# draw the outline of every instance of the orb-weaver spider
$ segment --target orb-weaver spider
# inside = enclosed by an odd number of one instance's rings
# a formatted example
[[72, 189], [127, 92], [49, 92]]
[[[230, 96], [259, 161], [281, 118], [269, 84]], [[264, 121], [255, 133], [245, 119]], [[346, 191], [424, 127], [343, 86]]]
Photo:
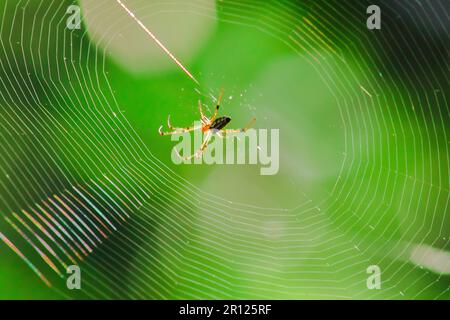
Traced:
[[238, 129], [224, 129], [232, 119], [226, 116], [217, 117], [220, 106], [223, 96], [223, 89], [222, 89], [219, 96], [213, 117], [209, 118], [204, 115], [201, 100], [198, 101], [198, 105], [201, 118], [201, 125], [183, 128], [171, 126], [170, 115], [168, 117], [168, 123], [169, 132], [162, 132], [163, 125], [161, 125], [158, 131], [161, 136], [177, 134], [189, 132], [200, 129], [205, 134], [200, 148], [192, 155], [183, 157], [177, 153], [183, 160], [188, 160], [194, 157], [199, 158], [207, 147], [211, 137], [215, 134], [222, 138], [225, 134], [245, 132], [253, 125], [257, 118], [252, 118], [250, 122], [244, 128]]

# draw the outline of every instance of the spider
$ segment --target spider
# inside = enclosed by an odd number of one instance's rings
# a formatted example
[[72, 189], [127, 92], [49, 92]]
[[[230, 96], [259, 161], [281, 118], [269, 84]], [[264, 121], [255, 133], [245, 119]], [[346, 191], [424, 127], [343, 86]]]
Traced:
[[202, 143], [199, 149], [192, 155], [183, 157], [177, 152], [178, 156], [185, 160], [189, 160], [194, 157], [199, 158], [207, 147], [210, 140], [213, 135], [216, 134], [220, 137], [230, 133], [235, 133], [246, 132], [253, 125], [257, 118], [252, 118], [250, 122], [244, 128], [238, 129], [224, 129], [232, 119], [227, 116], [217, 117], [220, 106], [223, 96], [223, 89], [222, 89], [219, 96], [213, 117], [209, 118], [204, 115], [201, 100], [198, 101], [198, 105], [201, 118], [201, 125], [188, 127], [184, 128], [172, 127], [169, 114], [167, 125], [168, 123], [169, 132], [162, 132], [163, 125], [161, 125], [158, 131], [161, 136], [170, 135], [189, 132], [200, 129], [205, 135]]

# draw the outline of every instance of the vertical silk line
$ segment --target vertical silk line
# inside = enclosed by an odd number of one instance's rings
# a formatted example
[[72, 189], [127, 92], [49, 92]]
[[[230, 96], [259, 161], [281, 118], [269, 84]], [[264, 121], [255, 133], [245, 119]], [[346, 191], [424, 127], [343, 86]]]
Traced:
[[127, 12], [129, 16], [133, 18], [140, 27], [148, 34], [165, 53], [184, 71], [196, 84], [200, 84], [199, 83], [195, 78], [181, 63], [164, 45], [143, 23], [138, 19], [132, 11], [125, 6], [121, 0], [116, 0], [119, 5]]

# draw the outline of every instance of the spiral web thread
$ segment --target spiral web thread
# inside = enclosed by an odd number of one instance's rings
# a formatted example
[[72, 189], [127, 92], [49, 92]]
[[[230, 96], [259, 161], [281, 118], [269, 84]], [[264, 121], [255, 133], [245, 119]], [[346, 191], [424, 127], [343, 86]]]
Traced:
[[[391, 210], [408, 210], [406, 221], [423, 226], [414, 243], [449, 247], [448, 221], [438, 215], [438, 209], [448, 211], [449, 192], [448, 107], [444, 84], [448, 82], [448, 68], [428, 73], [424, 70], [448, 60], [448, 54], [439, 47], [426, 57], [407, 33], [385, 27], [377, 39], [389, 49], [401, 44], [408, 47], [412, 64], [420, 62], [406, 78], [393, 85], [383, 78], [384, 70], [398, 70], [400, 62], [394, 57], [381, 66], [376, 63], [384, 56], [369, 39], [366, 48], [358, 44], [359, 39], [367, 39], [370, 35], [353, 17], [365, 16], [365, 5], [347, 6], [340, 2], [317, 2], [314, 6], [289, 2], [227, 1], [219, 4], [221, 21], [257, 29], [280, 41], [313, 66], [335, 98], [344, 125], [345, 149], [341, 172], [331, 193], [318, 204], [304, 194], [297, 208], [267, 208], [232, 202], [201, 190], [173, 172], [151, 154], [151, 147], [143, 144], [121, 111], [108, 80], [106, 51], [89, 44], [86, 31], [70, 31], [65, 28], [67, 2], [60, 1], [6, 1], [3, 8], [0, 31], [0, 138], [2, 142], [0, 157], [0, 211], [3, 221], [0, 239], [48, 285], [58, 287], [68, 264], [83, 263], [83, 291], [90, 298], [267, 298], [282, 297], [393, 298], [430, 296], [435, 299], [448, 298], [448, 277], [423, 270], [417, 278], [417, 269], [408, 262], [393, 262], [390, 258], [394, 252], [395, 223], [384, 233], [373, 233]], [[383, 9], [394, 11], [400, 7], [410, 18], [420, 13], [417, 23], [435, 21], [434, 28], [447, 28], [438, 10], [447, 11], [442, 2], [383, 1]], [[272, 216], [288, 220], [281, 239], [265, 239], [257, 232], [242, 232]], [[366, 268], [375, 260], [387, 269], [382, 291], [368, 292], [361, 280], [366, 278]], [[200, 208], [208, 214], [208, 220], [198, 224], [195, 209]], [[316, 247], [308, 244], [322, 228], [327, 229]], [[127, 27], [134, 22], [125, 15], [113, 23]], [[394, 202], [393, 185], [403, 190], [399, 202]], [[264, 21], [250, 18], [246, 12], [257, 12], [266, 17]], [[203, 1], [191, 1], [192, 10], [202, 11]], [[241, 218], [229, 218], [229, 211], [243, 213]], [[106, 17], [110, 6], [105, 5], [101, 10]], [[237, 275], [233, 268], [249, 270]], [[358, 231], [350, 236], [346, 233], [356, 227]], [[416, 166], [416, 159], [429, 166]], [[115, 261], [116, 270], [109, 268], [111, 261]], [[384, 43], [394, 36], [398, 42]], [[201, 12], [216, 19], [215, 13]], [[30, 23], [32, 32], [23, 32]], [[409, 241], [400, 236], [395, 242]], [[407, 121], [397, 120], [405, 113]], [[354, 215], [348, 220], [348, 209]], [[303, 269], [295, 269], [300, 261]]]

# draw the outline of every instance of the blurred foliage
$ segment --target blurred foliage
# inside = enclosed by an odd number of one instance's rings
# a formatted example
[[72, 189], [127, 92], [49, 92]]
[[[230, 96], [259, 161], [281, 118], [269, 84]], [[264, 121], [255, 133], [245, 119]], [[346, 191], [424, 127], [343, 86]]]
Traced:
[[[194, 1], [189, 15], [198, 10], [214, 23], [214, 30], [187, 66], [200, 82], [199, 88], [178, 68], [133, 74], [108, 50], [90, 40], [86, 26], [72, 31], [65, 28], [66, 10], [71, 1], [20, 1], [0, 1], [2, 19], [0, 60], [1, 112], [5, 125], [0, 128], [3, 137], [10, 135], [12, 129], [25, 131], [17, 140], [17, 150], [6, 149], [1, 160], [1, 168], [24, 173], [15, 179], [1, 178], [0, 213], [17, 211], [64, 189], [133, 162], [146, 161], [147, 151], [176, 174], [202, 189], [227, 200], [268, 208], [290, 209], [306, 203], [311, 210], [296, 216], [256, 216], [230, 207], [226, 215], [213, 217], [200, 206], [192, 209], [196, 217], [194, 224], [182, 224], [195, 235], [186, 241], [200, 251], [209, 252], [203, 261], [186, 249], [184, 258], [198, 261], [178, 270], [179, 276], [192, 279], [191, 287], [178, 286], [168, 297], [310, 298], [339, 297], [344, 289], [347, 296], [370, 298], [375, 294], [364, 290], [367, 264], [380, 264], [385, 278], [398, 283], [378, 294], [377, 298], [398, 296], [398, 288], [406, 287], [407, 297], [433, 298], [448, 289], [449, 280], [396, 259], [395, 242], [423, 242], [448, 250], [448, 239], [440, 232], [449, 230], [448, 207], [448, 124], [448, 105], [442, 94], [449, 62], [436, 63], [443, 54], [443, 35], [424, 28], [412, 28], [411, 15], [386, 2], [382, 33], [368, 33], [365, 27], [367, 1], [268, 1], [255, 6], [255, 1], [217, 1], [215, 15], [202, 12], [199, 3]], [[226, 95], [220, 112], [233, 118], [230, 127], [239, 128], [253, 116], [257, 117], [257, 128], [280, 128], [280, 172], [275, 176], [260, 176], [256, 166], [174, 165], [170, 157], [174, 142], [157, 134], [157, 129], [171, 115], [173, 124], [186, 126], [199, 119], [196, 100], [201, 99], [210, 113], [214, 108], [210, 93], [217, 95], [222, 86]], [[161, 267], [156, 273], [165, 281], [173, 281], [164, 270], [164, 262], [178, 264], [173, 257], [155, 249], [152, 241], [178, 242], [166, 234], [166, 229], [179, 233], [174, 226], [153, 227], [150, 241], [139, 239], [140, 251], [123, 252], [126, 261], [109, 261], [115, 239], [130, 237], [143, 226], [132, 218], [128, 225], [86, 261], [83, 267], [91, 271], [108, 260], [109, 267], [130, 283], [117, 296], [127, 296], [140, 281], [132, 271], [146, 252], [152, 252], [152, 262]], [[63, 291], [47, 289], [7, 247], [0, 243], [0, 298], [65, 298]], [[311, 227], [293, 240], [309, 248], [307, 252], [257, 245], [266, 241], [290, 241], [289, 235], [275, 230]], [[256, 221], [254, 230], [246, 230], [231, 239], [216, 240], [215, 235], [232, 217], [231, 230], [247, 219]], [[221, 246], [238, 247], [245, 241], [255, 243], [254, 256], [222, 256], [215, 262], [209, 258], [224, 254]], [[55, 120], [44, 124], [48, 131], [8, 127], [5, 123], [27, 117], [40, 124], [44, 114]], [[227, 275], [221, 280], [235, 284], [235, 291], [205, 290], [201, 284], [217, 276], [209, 268]], [[297, 259], [299, 263], [280, 265], [275, 273], [272, 261], [261, 262], [257, 255]], [[321, 270], [315, 270], [309, 261], [327, 261]], [[1, 190], [27, 190], [25, 198]], [[156, 195], [155, 203], [163, 208], [167, 202]], [[217, 230], [204, 233], [211, 223], [217, 223]], [[169, 188], [167, 197], [176, 199], [177, 194]], [[151, 298], [158, 297], [156, 292], [140, 293]], [[125, 26], [133, 25], [133, 21], [124, 15]], [[59, 132], [61, 140], [53, 139], [51, 132]], [[217, 244], [217, 252], [211, 252], [210, 242]], [[9, 228], [2, 218], [0, 231]], [[337, 283], [334, 290], [322, 283]], [[156, 45], [149, 39], [141, 47]], [[164, 212], [176, 218], [179, 213]], [[115, 37], [106, 30], [105, 37]], [[118, 290], [112, 286], [103, 290]]]

